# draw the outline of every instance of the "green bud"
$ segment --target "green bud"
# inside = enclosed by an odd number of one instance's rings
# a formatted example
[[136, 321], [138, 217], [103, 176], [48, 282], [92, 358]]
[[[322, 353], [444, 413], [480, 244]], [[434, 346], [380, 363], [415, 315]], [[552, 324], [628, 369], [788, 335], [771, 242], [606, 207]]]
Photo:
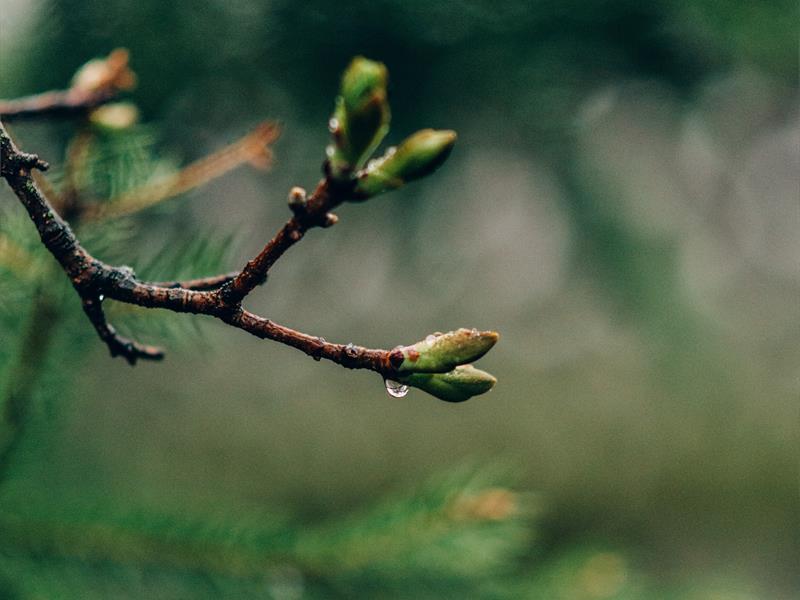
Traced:
[[499, 333], [492, 331], [482, 331], [462, 328], [455, 331], [429, 335], [423, 340], [411, 346], [399, 348], [405, 358], [396, 369], [401, 372], [428, 373], [445, 373], [460, 365], [476, 361], [489, 351], [495, 344], [499, 338]]
[[356, 193], [365, 198], [398, 188], [410, 181], [421, 178], [430, 174], [443, 164], [451, 152], [457, 137], [455, 131], [425, 129], [415, 133], [400, 144], [398, 148], [389, 150], [383, 157], [371, 163], [359, 176]]
[[390, 112], [387, 97], [388, 72], [384, 64], [356, 56], [343, 74], [339, 96], [336, 101], [336, 106], [329, 125], [333, 138], [333, 143], [328, 150], [332, 175], [336, 177], [345, 178], [361, 168], [366, 160], [375, 150], [389, 130]]
[[495, 377], [488, 373], [468, 365], [462, 365], [446, 373], [413, 373], [396, 379], [401, 383], [423, 390], [443, 401], [452, 402], [462, 402], [474, 396], [482, 394], [491, 390], [497, 381]]

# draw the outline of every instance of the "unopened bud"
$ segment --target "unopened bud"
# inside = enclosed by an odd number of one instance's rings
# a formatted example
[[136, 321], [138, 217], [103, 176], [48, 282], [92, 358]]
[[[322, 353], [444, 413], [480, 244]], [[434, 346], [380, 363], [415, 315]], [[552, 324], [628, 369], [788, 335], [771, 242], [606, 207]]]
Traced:
[[401, 372], [428, 373], [445, 373], [460, 365], [476, 361], [489, 351], [499, 339], [499, 333], [492, 331], [483, 331], [463, 328], [443, 334], [432, 334], [416, 344], [398, 349], [403, 353], [404, 359], [396, 368]]
[[385, 136], [389, 129], [390, 113], [387, 96], [388, 73], [384, 64], [356, 56], [343, 74], [339, 97], [337, 98], [335, 110], [329, 124], [333, 140], [329, 155], [332, 176], [339, 178], [346, 178], [360, 168]]
[[399, 382], [425, 391], [441, 400], [449, 402], [462, 402], [474, 396], [488, 392], [496, 383], [496, 378], [488, 373], [468, 365], [462, 365], [446, 373], [414, 373], [398, 378]]
[[355, 192], [362, 197], [370, 197], [400, 187], [410, 181], [421, 178], [430, 174], [443, 164], [451, 152], [457, 137], [455, 131], [424, 129], [407, 138], [396, 150], [390, 151], [383, 157], [367, 167], [359, 177]]
[[301, 187], [296, 186], [290, 189], [287, 201], [289, 206], [293, 212], [301, 211], [305, 209], [307, 200], [307, 191]]

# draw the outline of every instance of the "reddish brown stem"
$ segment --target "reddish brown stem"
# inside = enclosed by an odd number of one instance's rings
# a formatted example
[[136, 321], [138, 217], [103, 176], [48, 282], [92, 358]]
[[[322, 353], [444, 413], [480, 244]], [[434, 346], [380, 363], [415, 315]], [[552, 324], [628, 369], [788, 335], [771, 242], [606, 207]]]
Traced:
[[330, 211], [343, 202], [351, 191], [350, 187], [337, 187], [327, 178], [322, 180], [304, 206], [294, 209], [295, 214], [264, 247], [256, 257], [249, 261], [238, 275], [220, 289], [220, 297], [226, 304], [237, 306], [256, 287], [265, 281], [270, 268], [288, 249], [301, 240], [307, 231], [314, 227], [328, 227], [338, 220]]
[[107, 322], [102, 307], [102, 296], [95, 298], [84, 297], [82, 301], [84, 311], [101, 339], [108, 347], [112, 357], [123, 356], [133, 366], [138, 359], [153, 360], [162, 360], [165, 353], [159, 348], [141, 344], [122, 336], [117, 333], [114, 327]]

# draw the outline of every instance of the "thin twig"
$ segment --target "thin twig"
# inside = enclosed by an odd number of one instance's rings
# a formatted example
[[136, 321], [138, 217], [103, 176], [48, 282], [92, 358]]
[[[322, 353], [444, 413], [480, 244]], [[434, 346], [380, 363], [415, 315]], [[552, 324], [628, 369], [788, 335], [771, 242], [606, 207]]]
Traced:
[[116, 49], [105, 58], [91, 61], [79, 70], [70, 88], [62, 91], [53, 91], [12, 100], [0, 100], [0, 118], [6, 121], [17, 119], [39, 118], [45, 116], [69, 116], [82, 115], [99, 106], [115, 99], [121, 91], [131, 89], [135, 83], [135, 76], [128, 66], [129, 56], [126, 49]]
[[0, 100], [0, 116], [7, 120], [17, 120], [47, 116], [71, 116], [84, 114], [89, 110], [97, 107], [114, 99], [118, 94], [117, 90], [105, 89], [90, 91], [69, 89], [61, 91], [53, 91], [13, 100]]
[[236, 306], [256, 287], [266, 279], [269, 269], [289, 248], [302, 239], [306, 232], [313, 227], [328, 227], [336, 223], [338, 219], [335, 214], [328, 212], [344, 201], [352, 190], [348, 187], [336, 186], [327, 178], [322, 180], [306, 203], [300, 208], [295, 208], [295, 214], [265, 246], [257, 256], [247, 263], [238, 276], [221, 288], [220, 295], [223, 301]]
[[81, 215], [83, 221], [100, 220], [133, 214], [166, 200], [180, 195], [218, 178], [245, 163], [249, 163], [264, 170], [270, 166], [272, 159], [272, 152], [270, 145], [278, 138], [280, 131], [276, 122], [268, 121], [260, 124], [242, 138], [170, 175], [132, 190], [101, 204], [86, 205]]
[[118, 334], [113, 326], [108, 323], [102, 308], [103, 297], [94, 298], [83, 298], [82, 303], [84, 311], [101, 339], [108, 347], [112, 357], [123, 356], [131, 365], [135, 365], [138, 359], [153, 360], [161, 360], [164, 356], [164, 351], [157, 347], [140, 344]]

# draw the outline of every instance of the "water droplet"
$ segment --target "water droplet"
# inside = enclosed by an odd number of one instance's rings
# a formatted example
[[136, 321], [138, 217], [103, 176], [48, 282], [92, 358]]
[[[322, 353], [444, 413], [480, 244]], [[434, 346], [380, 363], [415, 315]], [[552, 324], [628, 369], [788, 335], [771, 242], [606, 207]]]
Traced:
[[99, 302], [103, 302], [105, 298], [106, 297], [102, 294], [100, 294], [97, 299], [98, 299]]
[[375, 158], [370, 160], [367, 164], [365, 170], [368, 173], [372, 173], [379, 169], [384, 162], [384, 157]]
[[387, 392], [390, 396], [397, 398], [401, 398], [407, 395], [409, 388], [409, 386], [400, 383], [390, 379], [385, 379], [384, 381]]
[[392, 156], [396, 152], [397, 148], [394, 146], [392, 146], [388, 148], [387, 149], [384, 156], [387, 158]]
[[426, 337], [424, 341], [428, 344], [433, 344], [436, 340], [437, 339], [435, 335], [431, 334], [427, 336]]
[[339, 128], [339, 123], [338, 119], [334, 118], [331, 118], [328, 123], [329, 130], [332, 132], [336, 132]]
[[326, 155], [328, 158], [332, 158], [335, 152], [335, 150], [333, 146], [330, 145], [326, 147]]

